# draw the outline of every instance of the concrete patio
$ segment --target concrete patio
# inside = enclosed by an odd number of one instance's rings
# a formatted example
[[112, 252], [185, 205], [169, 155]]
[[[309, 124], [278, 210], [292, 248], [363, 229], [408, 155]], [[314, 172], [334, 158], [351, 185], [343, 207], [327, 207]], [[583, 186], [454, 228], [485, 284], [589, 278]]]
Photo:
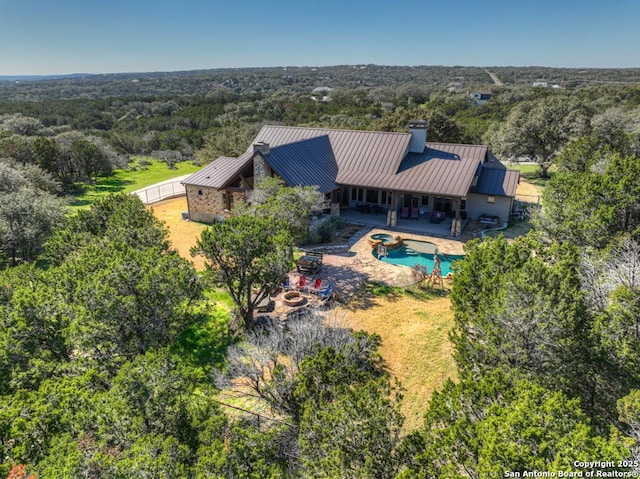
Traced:
[[[347, 221], [353, 223], [373, 226], [401, 232], [411, 232], [444, 238], [451, 237], [451, 228], [452, 218], [448, 217], [441, 221], [441, 223], [431, 223], [429, 214], [419, 215], [418, 219], [406, 219], [398, 217], [396, 227], [392, 228], [387, 226], [387, 213], [366, 213], [350, 209], [341, 209], [340, 214]], [[463, 230], [466, 225], [467, 221], [463, 221]]]

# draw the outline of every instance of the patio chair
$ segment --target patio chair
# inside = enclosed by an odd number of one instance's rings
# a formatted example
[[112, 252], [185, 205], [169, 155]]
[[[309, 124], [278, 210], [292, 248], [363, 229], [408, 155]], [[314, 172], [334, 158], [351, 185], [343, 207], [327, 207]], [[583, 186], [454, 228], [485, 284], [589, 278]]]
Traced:
[[317, 293], [320, 299], [325, 300], [326, 300], [332, 297], [332, 283], [329, 283], [326, 288], [325, 288], [321, 290]]
[[296, 285], [295, 284], [295, 289], [301, 291], [306, 288], [307, 280], [306, 276], [302, 275], [299, 279]]
[[317, 294], [321, 289], [322, 284], [322, 280], [321, 278], [317, 278], [314, 282], [313, 286], [310, 286], [307, 290], [311, 293]]
[[401, 213], [401, 218], [405, 218], [403, 219], [409, 218], [409, 208], [407, 207], [403, 207]]
[[415, 207], [411, 209], [411, 219], [413, 219], [417, 220], [419, 216], [419, 208]]
[[284, 291], [288, 291], [293, 289], [293, 285], [292, 284], [289, 276], [287, 275], [284, 280], [282, 284], [282, 288]]

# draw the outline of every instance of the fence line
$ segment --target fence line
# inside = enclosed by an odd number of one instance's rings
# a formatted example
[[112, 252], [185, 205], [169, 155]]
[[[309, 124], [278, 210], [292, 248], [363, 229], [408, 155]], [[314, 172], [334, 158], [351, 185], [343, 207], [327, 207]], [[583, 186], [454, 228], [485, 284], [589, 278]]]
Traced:
[[136, 194], [144, 204], [150, 204], [174, 197], [185, 196], [186, 194], [185, 188], [180, 181], [173, 181], [175, 182], [164, 183], [133, 192], [132, 194]]

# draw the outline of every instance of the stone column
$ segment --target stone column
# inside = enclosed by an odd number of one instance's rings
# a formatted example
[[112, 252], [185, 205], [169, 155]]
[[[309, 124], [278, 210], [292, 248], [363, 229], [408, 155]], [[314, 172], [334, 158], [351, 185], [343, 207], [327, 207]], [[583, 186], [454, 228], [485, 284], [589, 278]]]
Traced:
[[331, 216], [340, 216], [340, 204], [338, 203], [332, 203], [330, 207], [331, 211], [331, 213], [330, 211]]

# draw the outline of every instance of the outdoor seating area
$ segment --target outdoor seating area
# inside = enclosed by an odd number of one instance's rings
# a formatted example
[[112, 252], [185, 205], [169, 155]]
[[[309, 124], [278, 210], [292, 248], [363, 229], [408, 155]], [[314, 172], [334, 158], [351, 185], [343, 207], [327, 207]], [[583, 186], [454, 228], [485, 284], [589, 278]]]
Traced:
[[[295, 271], [288, 274], [284, 279], [280, 288], [271, 295], [268, 308], [258, 308], [257, 313], [269, 313], [270, 317], [286, 320], [288, 315], [296, 312], [302, 308], [317, 308], [324, 307], [336, 297], [333, 283], [326, 278], [318, 275], [321, 265], [322, 255], [306, 253], [297, 261], [298, 265]], [[299, 270], [313, 270], [315, 273], [301, 273]]]
[[382, 214], [386, 214], [388, 210], [387, 208], [381, 206], [369, 204], [356, 204], [356, 210], [360, 213], [376, 214], [377, 215]]

